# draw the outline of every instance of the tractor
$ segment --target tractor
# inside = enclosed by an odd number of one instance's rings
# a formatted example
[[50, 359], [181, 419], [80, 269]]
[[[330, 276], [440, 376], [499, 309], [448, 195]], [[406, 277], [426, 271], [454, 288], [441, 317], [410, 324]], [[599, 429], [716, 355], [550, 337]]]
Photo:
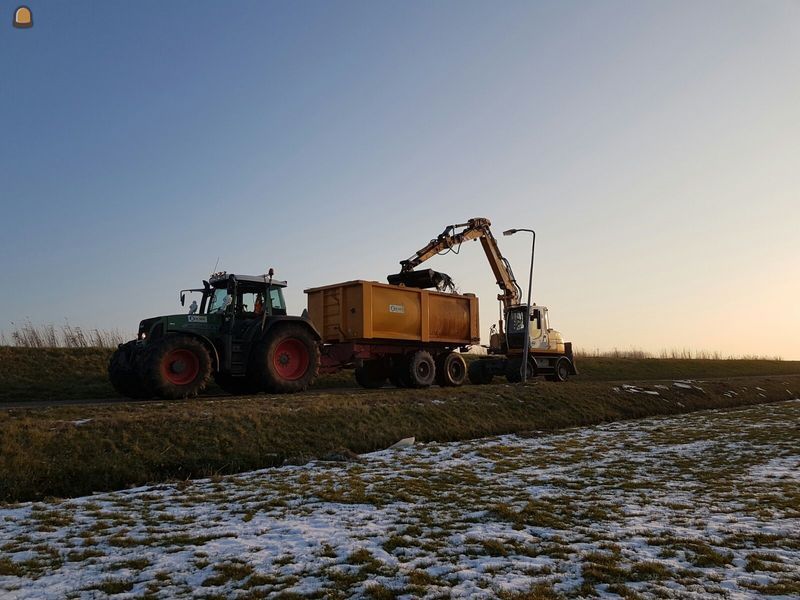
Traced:
[[188, 313], [149, 318], [140, 322], [136, 339], [120, 345], [111, 357], [108, 370], [112, 386], [124, 396], [143, 399], [155, 397], [169, 399], [194, 397], [204, 390], [212, 378], [226, 392], [237, 395], [264, 391], [272, 393], [291, 393], [306, 390], [318, 375], [320, 361], [319, 334], [305, 312], [300, 316], [288, 316], [282, 290], [287, 282], [274, 280], [271, 268], [268, 274], [255, 276], [215, 272], [200, 288], [180, 290], [180, 302], [184, 307], [187, 293], [201, 295], [199, 304], [193, 300]]

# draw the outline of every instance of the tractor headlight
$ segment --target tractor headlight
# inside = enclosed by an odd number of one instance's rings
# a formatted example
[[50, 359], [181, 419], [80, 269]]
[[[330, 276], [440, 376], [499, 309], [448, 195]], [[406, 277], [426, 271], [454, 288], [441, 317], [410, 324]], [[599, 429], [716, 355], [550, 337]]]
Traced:
[[146, 332], [143, 331], [138, 334], [138, 339], [140, 340], [144, 340], [147, 336]]

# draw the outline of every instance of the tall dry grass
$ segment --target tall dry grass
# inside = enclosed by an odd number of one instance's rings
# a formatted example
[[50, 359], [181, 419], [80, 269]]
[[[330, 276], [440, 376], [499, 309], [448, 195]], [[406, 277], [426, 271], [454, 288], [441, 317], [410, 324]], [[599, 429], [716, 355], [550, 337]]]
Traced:
[[0, 330], [0, 346], [9, 346], [29, 348], [115, 348], [126, 340], [126, 336], [119, 330], [86, 329], [71, 325], [67, 322], [62, 326], [58, 327], [52, 324], [45, 324], [35, 325], [28, 320], [21, 325], [11, 324], [12, 330], [7, 334]]
[[752, 355], [738, 355], [724, 354], [717, 351], [682, 349], [663, 349], [656, 353], [649, 352], [638, 348], [619, 349], [615, 347], [611, 350], [589, 349], [580, 348], [575, 351], [576, 357], [581, 358], [656, 359], [710, 360], [761, 360], [780, 361], [784, 359], [780, 356]]

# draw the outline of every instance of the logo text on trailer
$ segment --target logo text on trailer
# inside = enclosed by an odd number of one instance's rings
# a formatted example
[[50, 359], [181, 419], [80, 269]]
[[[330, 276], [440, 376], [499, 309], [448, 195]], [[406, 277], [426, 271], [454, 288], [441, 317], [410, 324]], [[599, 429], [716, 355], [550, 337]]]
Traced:
[[389, 304], [389, 312], [391, 313], [404, 314], [405, 310], [404, 305], [393, 304]]

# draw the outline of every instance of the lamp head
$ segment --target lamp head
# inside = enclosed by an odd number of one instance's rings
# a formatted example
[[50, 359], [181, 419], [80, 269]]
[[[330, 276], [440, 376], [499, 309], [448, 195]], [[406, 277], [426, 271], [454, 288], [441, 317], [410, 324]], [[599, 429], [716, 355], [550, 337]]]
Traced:
[[515, 229], [509, 229], [503, 232], [504, 237], [505, 236], [509, 236], [514, 234], [519, 230]]

